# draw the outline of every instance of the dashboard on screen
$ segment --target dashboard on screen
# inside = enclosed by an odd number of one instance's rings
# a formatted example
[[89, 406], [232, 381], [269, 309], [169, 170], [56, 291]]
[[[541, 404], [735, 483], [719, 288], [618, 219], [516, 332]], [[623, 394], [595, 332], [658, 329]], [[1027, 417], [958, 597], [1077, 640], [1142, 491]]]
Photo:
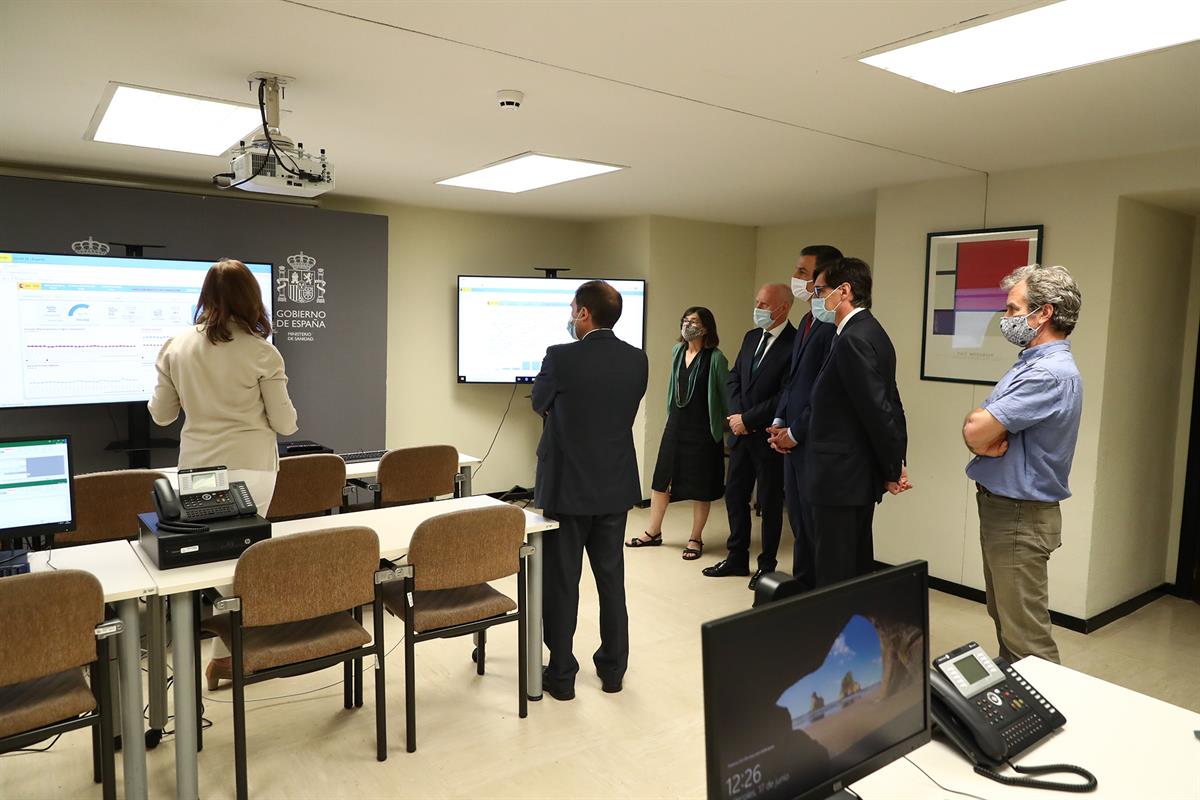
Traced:
[[[155, 359], [164, 341], [192, 324], [201, 286], [212, 261], [38, 254], [0, 251], [0, 376], [0, 408], [148, 401], [156, 382]], [[272, 264], [246, 263], [259, 284], [268, 317], [272, 306]]]
[[[529, 383], [538, 373], [548, 346], [571, 342], [566, 325], [571, 315], [570, 304], [579, 285], [593, 279], [573, 278], [504, 277], [459, 275], [458, 280], [458, 383]], [[613, 331], [617, 337], [638, 348], [644, 348], [645, 314], [645, 280], [605, 280], [622, 294], [623, 312]]]

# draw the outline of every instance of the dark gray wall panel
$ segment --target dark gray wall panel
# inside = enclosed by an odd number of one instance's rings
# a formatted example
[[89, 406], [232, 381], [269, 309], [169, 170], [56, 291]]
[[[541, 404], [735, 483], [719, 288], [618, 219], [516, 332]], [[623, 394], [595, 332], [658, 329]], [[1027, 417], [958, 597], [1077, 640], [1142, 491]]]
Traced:
[[[303, 253], [316, 259], [316, 267], [324, 270], [324, 304], [274, 300], [275, 323], [282, 323], [290, 310], [322, 312], [324, 327], [300, 328], [278, 326], [274, 340], [284, 357], [290, 379], [290, 393], [299, 413], [300, 431], [293, 437], [317, 440], [340, 451], [385, 446], [388, 238], [387, 217], [238, 199], [57, 181], [0, 176], [0, 250], [70, 253], [71, 243], [91, 236], [97, 240], [165, 245], [144, 253], [148, 257], [214, 260], [222, 256], [274, 263], [277, 278], [288, 269], [288, 257]], [[126, 466], [125, 456], [103, 451], [104, 443], [126, 436], [126, 409], [118, 404], [0, 410], [0, 435], [67, 432], [75, 435], [77, 472]], [[176, 452], [157, 450], [152, 458], [155, 466], [174, 464]], [[164, 435], [163, 430], [151, 426], [151, 435]], [[110, 255], [124, 255], [123, 249], [115, 246]], [[177, 435], [178, 424], [164, 434]]]

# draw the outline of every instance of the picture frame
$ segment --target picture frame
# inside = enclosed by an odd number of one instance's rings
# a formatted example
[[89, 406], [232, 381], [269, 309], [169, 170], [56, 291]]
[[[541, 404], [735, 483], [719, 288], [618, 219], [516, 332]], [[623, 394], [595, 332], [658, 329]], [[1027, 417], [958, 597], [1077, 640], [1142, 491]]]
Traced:
[[967, 230], [932, 232], [927, 234], [924, 306], [921, 357], [921, 380], [983, 385], [994, 385], [1014, 363], [1018, 351], [1000, 334], [998, 319], [1005, 313], [1007, 292], [1000, 287], [1000, 281], [1018, 267], [1041, 262], [1045, 228], [1040, 224]]

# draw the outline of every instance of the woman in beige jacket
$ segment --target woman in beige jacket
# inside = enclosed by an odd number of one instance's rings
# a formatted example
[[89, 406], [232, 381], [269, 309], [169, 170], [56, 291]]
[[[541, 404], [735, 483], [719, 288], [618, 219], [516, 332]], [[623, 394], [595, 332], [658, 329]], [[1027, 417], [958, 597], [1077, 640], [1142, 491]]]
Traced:
[[[262, 302], [260, 286], [246, 266], [240, 261], [225, 258], [211, 267], [201, 288], [193, 327], [166, 341], [157, 358], [158, 383], [148, 408], [157, 425], [169, 425], [184, 411], [179, 458], [179, 468], [227, 466], [230, 481], [244, 481], [261, 515], [266, 516], [274, 490], [278, 465], [277, 435], [297, 432], [297, 413], [289, 398], [284, 363], [279, 351], [266, 340], [272, 328]], [[216, 652], [207, 670], [210, 687], [215, 688], [217, 679], [230, 677], [229, 659]]]

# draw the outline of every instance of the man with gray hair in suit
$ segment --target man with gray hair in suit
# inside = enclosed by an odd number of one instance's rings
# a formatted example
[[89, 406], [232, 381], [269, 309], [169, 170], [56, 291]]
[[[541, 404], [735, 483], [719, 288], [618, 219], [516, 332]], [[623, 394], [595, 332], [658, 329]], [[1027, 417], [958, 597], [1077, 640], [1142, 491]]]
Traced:
[[1019, 268], [1004, 279], [1001, 286], [1008, 290], [1005, 315], [999, 320], [1003, 337], [1022, 349], [1016, 363], [1002, 378], [980, 408], [971, 411], [964, 424], [963, 439], [974, 457], [967, 467], [967, 475], [976, 482], [987, 606], [996, 628], [1001, 656], [1011, 662], [1031, 654], [1058, 663], [1059, 653], [1052, 636], [1048, 597], [1048, 559], [1061, 544], [1061, 501], [1069, 497], [1068, 479], [1076, 445], [1082, 410], [1082, 381], [1067, 339], [1077, 323], [1082, 297], [1075, 281], [1065, 267], [1032, 265]]

